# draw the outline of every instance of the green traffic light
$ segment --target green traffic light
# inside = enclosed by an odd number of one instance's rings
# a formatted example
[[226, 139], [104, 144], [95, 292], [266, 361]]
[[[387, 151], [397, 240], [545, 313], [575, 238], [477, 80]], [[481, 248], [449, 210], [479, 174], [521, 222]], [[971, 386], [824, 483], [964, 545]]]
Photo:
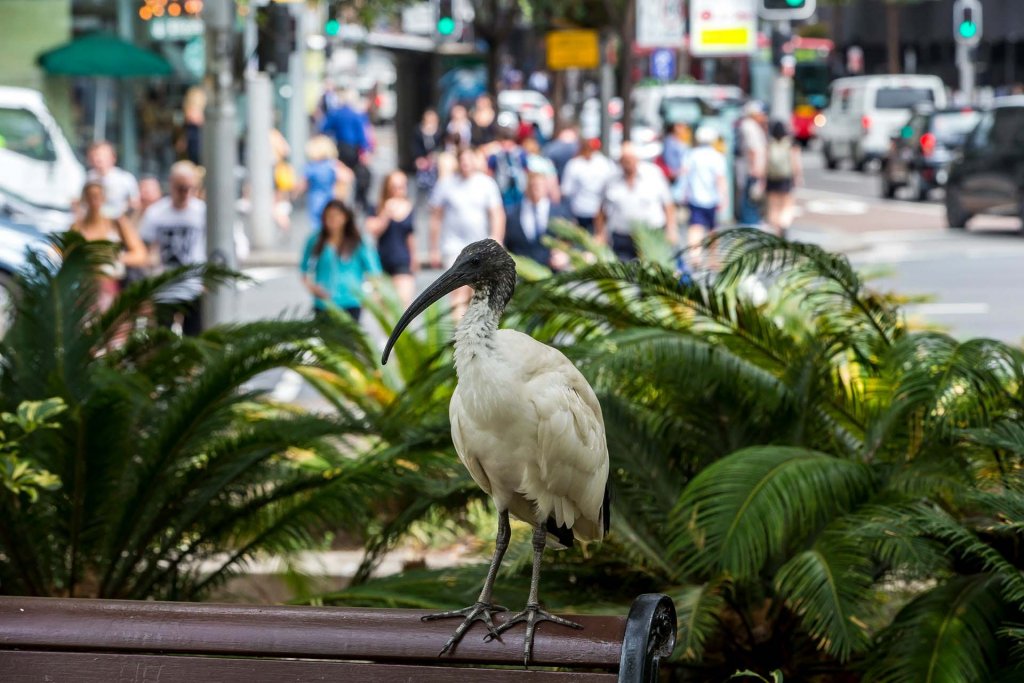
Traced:
[[798, 7], [803, 5], [804, 4], [804, 0], [786, 0], [787, 4], [792, 7]]
[[453, 34], [455, 30], [455, 20], [451, 17], [440, 17], [437, 22], [437, 30], [440, 35], [444, 36], [448, 36]]
[[334, 19], [331, 19], [326, 22], [324, 31], [326, 35], [331, 36], [335, 36], [339, 33], [340, 29], [340, 22]]
[[977, 33], [977, 24], [972, 21], [962, 21], [959, 26], [959, 34], [964, 38], [969, 39], [975, 37]]

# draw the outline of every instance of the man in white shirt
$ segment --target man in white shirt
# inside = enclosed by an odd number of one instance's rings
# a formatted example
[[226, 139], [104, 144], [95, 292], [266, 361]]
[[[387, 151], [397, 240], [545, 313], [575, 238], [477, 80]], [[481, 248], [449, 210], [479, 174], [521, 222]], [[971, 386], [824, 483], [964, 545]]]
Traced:
[[[171, 166], [169, 180], [169, 195], [158, 200], [148, 208], [143, 217], [139, 231], [140, 235], [165, 268], [171, 268], [206, 263], [207, 236], [205, 203], [194, 195], [198, 185], [198, 171], [193, 163], [186, 161], [180, 161]], [[182, 324], [182, 332], [187, 335], [198, 335], [202, 330], [201, 306], [199, 299], [202, 293], [202, 285], [198, 281], [188, 283], [184, 297], [192, 297], [193, 301], [186, 310]]]
[[104, 216], [116, 220], [137, 212], [140, 206], [139, 187], [136, 178], [130, 173], [116, 166], [116, 154], [112, 145], [106, 141], [92, 143], [87, 151], [87, 159], [89, 166], [88, 180], [99, 182], [103, 185], [106, 199], [103, 209]]
[[621, 260], [626, 261], [638, 258], [633, 235], [638, 228], [663, 229], [669, 244], [676, 244], [678, 240], [675, 205], [669, 187], [661, 170], [653, 164], [640, 161], [633, 143], [624, 142], [621, 149], [620, 172], [607, 183], [602, 197], [601, 208], [595, 219], [595, 235], [599, 242], [611, 245], [614, 252]]
[[701, 126], [696, 129], [695, 138], [696, 146], [687, 156], [680, 175], [680, 183], [681, 195], [689, 210], [688, 242], [692, 258], [696, 261], [702, 260], [701, 244], [707, 232], [715, 229], [717, 222], [717, 211], [726, 201], [727, 192], [726, 167], [725, 157], [714, 146], [719, 136], [716, 130], [708, 126]]
[[[470, 149], [462, 149], [458, 156], [458, 171], [437, 184], [429, 200], [431, 212], [429, 238], [430, 260], [433, 268], [450, 267], [464, 247], [471, 243], [489, 237], [501, 243], [504, 239], [505, 217], [500, 191], [494, 179], [480, 171], [480, 162], [476, 152]], [[457, 318], [464, 312], [472, 293], [470, 287], [462, 287], [452, 293], [453, 311]]]
[[597, 149], [599, 141], [592, 139], [585, 141], [580, 147], [579, 154], [567, 163], [562, 176], [561, 191], [576, 222], [590, 233], [594, 233], [594, 220], [599, 211], [605, 186], [615, 172], [614, 164]]

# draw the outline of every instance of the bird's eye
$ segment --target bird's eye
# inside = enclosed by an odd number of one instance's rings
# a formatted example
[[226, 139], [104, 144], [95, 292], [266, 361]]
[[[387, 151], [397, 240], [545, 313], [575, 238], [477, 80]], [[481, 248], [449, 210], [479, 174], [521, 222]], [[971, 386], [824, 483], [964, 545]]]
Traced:
[[475, 266], [479, 266], [481, 262], [481, 261], [480, 257], [476, 256], [475, 256], [471, 258], [470, 263]]

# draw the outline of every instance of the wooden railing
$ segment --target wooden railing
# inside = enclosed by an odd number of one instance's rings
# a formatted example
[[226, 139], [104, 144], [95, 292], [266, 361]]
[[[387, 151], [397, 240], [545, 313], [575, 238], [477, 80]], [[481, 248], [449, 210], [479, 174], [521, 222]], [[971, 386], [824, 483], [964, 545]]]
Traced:
[[8, 597], [0, 597], [0, 682], [15, 683], [45, 681], [83, 683], [114, 683], [344, 681], [348, 683], [486, 681], [555, 681], [648, 683], [656, 678], [659, 660], [670, 655], [675, 639], [675, 611], [667, 596], [651, 594], [636, 598], [628, 617], [572, 616], [585, 627], [580, 632], [542, 623], [537, 630], [530, 670], [522, 668], [522, 630], [512, 629], [499, 641], [485, 642], [483, 625], [475, 625], [451, 655], [436, 655], [456, 624], [448, 620], [421, 622], [424, 611], [399, 609], [357, 609]]

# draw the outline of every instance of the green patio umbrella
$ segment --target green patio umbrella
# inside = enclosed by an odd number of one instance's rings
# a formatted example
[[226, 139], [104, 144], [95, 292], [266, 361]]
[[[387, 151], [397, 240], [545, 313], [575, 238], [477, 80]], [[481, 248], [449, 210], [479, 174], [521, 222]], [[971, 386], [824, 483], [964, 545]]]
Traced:
[[38, 58], [39, 65], [47, 72], [54, 75], [120, 78], [162, 76], [171, 74], [173, 70], [169, 62], [157, 53], [144, 49], [110, 34], [93, 33], [75, 39], [66, 44], [43, 53]]
[[37, 61], [46, 72], [53, 75], [92, 77], [98, 78], [93, 137], [97, 141], [106, 138], [106, 111], [111, 89], [111, 79], [124, 79], [138, 77], [167, 76], [173, 72], [171, 64], [159, 54], [137, 46], [132, 43], [110, 34], [99, 32], [85, 35], [39, 55]]

